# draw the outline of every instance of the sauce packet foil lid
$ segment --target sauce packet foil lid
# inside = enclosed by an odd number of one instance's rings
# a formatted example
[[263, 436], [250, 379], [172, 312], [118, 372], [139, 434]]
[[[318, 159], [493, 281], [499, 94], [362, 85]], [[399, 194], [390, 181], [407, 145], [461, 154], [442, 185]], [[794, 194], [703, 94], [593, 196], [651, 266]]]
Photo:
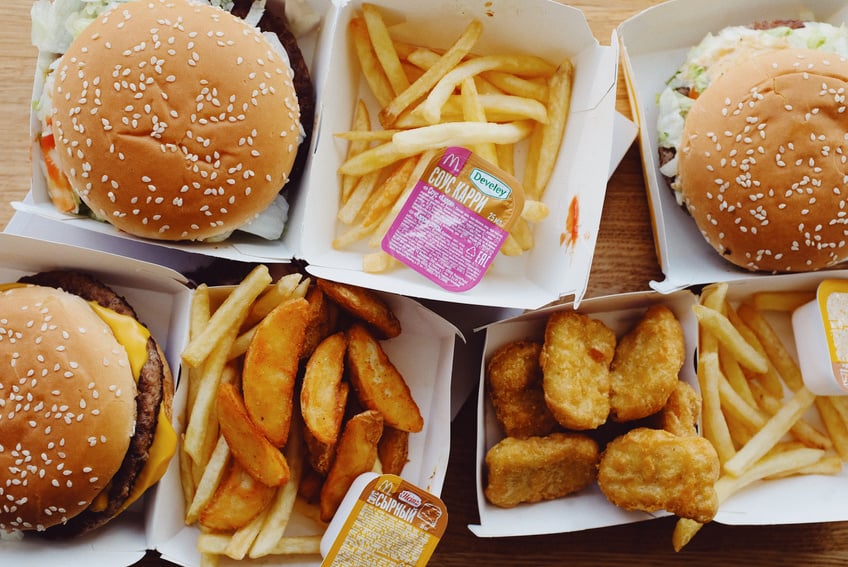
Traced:
[[524, 194], [520, 182], [512, 175], [463, 147], [448, 147], [433, 158], [416, 184], [403, 207], [381, 243], [381, 249], [449, 291], [466, 291], [474, 287], [483, 277], [508, 236], [510, 229], [523, 212]]
[[355, 480], [321, 540], [322, 567], [425, 566], [445, 531], [447, 524], [447, 512], [444, 504], [438, 497], [392, 474], [365, 473]]

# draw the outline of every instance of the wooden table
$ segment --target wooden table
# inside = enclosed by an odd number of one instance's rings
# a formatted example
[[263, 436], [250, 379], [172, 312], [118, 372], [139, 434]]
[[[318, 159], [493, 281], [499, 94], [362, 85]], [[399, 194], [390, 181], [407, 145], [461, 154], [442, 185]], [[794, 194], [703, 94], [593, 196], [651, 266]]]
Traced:
[[[658, 565], [708, 565], [715, 567], [735, 565], [848, 565], [848, 523], [817, 524], [769, 527], [731, 527], [709, 523], [681, 553], [672, 552], [670, 538], [674, 520], [669, 518], [629, 525], [567, 534], [517, 538], [477, 539], [465, 526], [478, 521], [475, 493], [475, 404], [467, 403], [453, 423], [451, 457], [442, 496], [449, 509], [449, 527], [430, 564], [436, 566], [484, 565], [493, 566], [589, 565], [607, 567], [635, 564]], [[662, 277], [654, 249], [638, 148], [634, 144], [609, 183], [587, 297], [648, 289], [650, 280]], [[14, 212], [9, 201], [23, 198], [30, 184], [28, 121], [35, 52], [30, 43], [29, 0], [7, 0], [0, 3], [0, 21], [4, 22], [0, 42], [0, 215], [0, 227], [5, 226]], [[575, 0], [569, 3], [584, 10], [598, 40], [607, 44], [611, 33], [622, 20], [658, 1], [653, 0]], [[621, 83], [618, 92], [618, 110], [629, 117], [626, 91]], [[169, 565], [150, 552], [138, 565], [148, 567]]]

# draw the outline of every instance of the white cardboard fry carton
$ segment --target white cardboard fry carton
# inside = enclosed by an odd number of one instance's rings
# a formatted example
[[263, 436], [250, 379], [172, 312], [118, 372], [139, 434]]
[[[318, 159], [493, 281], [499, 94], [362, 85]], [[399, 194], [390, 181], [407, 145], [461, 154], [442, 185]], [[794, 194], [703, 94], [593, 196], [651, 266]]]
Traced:
[[[449, 292], [406, 266], [380, 275], [362, 271], [362, 253], [373, 251], [364, 244], [337, 251], [331, 245], [341, 225], [334, 222], [338, 208], [338, 179], [336, 171], [345, 158], [347, 144], [332, 134], [350, 129], [355, 101], [361, 96], [375, 118], [378, 108], [366, 86], [346, 32], [349, 21], [362, 5], [357, 1], [340, 3], [335, 33], [324, 37], [331, 40], [322, 46], [327, 61], [327, 77], [303, 227], [302, 250], [311, 272], [328, 278], [418, 297], [461, 303], [524, 308], [536, 308], [569, 293], [581, 298], [587, 283], [603, 201], [611, 155], [617, 73], [617, 46], [603, 47], [594, 38], [581, 11], [549, 0], [477, 2], [468, 0], [429, 2], [411, 0], [373, 1], [380, 8], [394, 37], [410, 43], [441, 48], [449, 47], [473, 18], [483, 22], [483, 33], [472, 52], [480, 54], [535, 54], [555, 64], [568, 57], [575, 63], [574, 89], [568, 124], [552, 180], [543, 200], [550, 208], [550, 216], [534, 227], [535, 248], [515, 258], [499, 254], [479, 284], [465, 292]], [[565, 235], [570, 212], [579, 211], [573, 241]], [[520, 152], [515, 166], [522, 164]]]
[[[437, 496], [440, 494], [447, 469], [450, 449], [451, 377], [456, 329], [440, 317], [413, 300], [401, 296], [385, 294], [385, 298], [402, 324], [403, 330], [399, 336], [381, 343], [388, 356], [404, 377], [424, 419], [424, 429], [409, 436], [409, 460], [400, 476], [415, 485]], [[197, 537], [200, 532], [196, 526], [186, 527], [184, 520], [184, 505], [176, 458], [157, 488], [147, 532], [150, 547], [160, 552], [165, 559], [181, 565], [194, 567], [200, 565], [200, 555], [197, 549]], [[323, 534], [325, 526], [315, 520], [315, 509], [309, 510], [298, 500], [285, 532], [286, 536]], [[320, 555], [277, 555], [270, 559], [276, 565], [320, 565]], [[234, 561], [222, 556], [221, 565], [267, 564], [270, 558]], [[175, 401], [175, 411], [184, 409], [185, 390], [180, 390]]]
[[[317, 93], [316, 123], [307, 171], [290, 209], [290, 218], [282, 240], [270, 242], [240, 236], [219, 244], [158, 242], [153, 245], [236, 260], [256, 262], [286, 262], [296, 258], [307, 261], [314, 275], [405, 295], [467, 304], [535, 308], [572, 293], [579, 302], [586, 290], [609, 171], [615, 167], [635, 134], [615, 113], [618, 54], [617, 38], [613, 35], [610, 46], [601, 46], [593, 36], [581, 11], [552, 0], [501, 0], [485, 3], [469, 0], [430, 2], [403, 0], [374, 2], [384, 13], [392, 34], [408, 42], [445, 48], [474, 17], [484, 24], [483, 35], [473, 51], [491, 54], [529, 53], [557, 63], [567, 57], [574, 61], [575, 71], [570, 114], [556, 168], [544, 199], [550, 210], [549, 217], [534, 226], [535, 248], [517, 257], [498, 256], [480, 283], [466, 292], [450, 292], [406, 266], [380, 275], [362, 271], [362, 256], [367, 246], [336, 251], [331, 244], [341, 225], [337, 222], [339, 179], [337, 172], [346, 152], [346, 142], [334, 137], [334, 133], [349, 130], [355, 101], [360, 95], [377, 111], [362, 77], [346, 30], [350, 18], [362, 6], [360, 1], [306, 0], [321, 17], [321, 24], [300, 42], [311, 65]], [[121, 239], [139, 241], [95, 220], [59, 214], [50, 203], [40, 165], [40, 150], [35, 143], [33, 150], [33, 180], [29, 198], [15, 205], [18, 210]], [[522, 156], [526, 154], [526, 141], [519, 144], [516, 166], [523, 170]], [[34, 98], [42, 91], [42, 74], [37, 70]], [[33, 135], [40, 129], [39, 121], [32, 118]], [[613, 137], [617, 123], [619, 143], [614, 146]]]
[[[55, 269], [72, 269], [94, 275], [127, 299], [162, 347], [176, 379], [179, 371], [180, 356], [188, 330], [188, 315], [190, 292], [183, 277], [174, 271], [160, 266], [102, 252], [7, 234], [0, 234], [0, 282], [12, 282], [24, 275]], [[54, 542], [28, 533], [19, 541], [3, 540], [0, 544], [0, 562], [7, 565], [48, 564], [129, 565], [139, 561], [151, 546], [146, 527], [145, 503], [150, 504], [154, 489], [126, 512], [99, 530], [72, 540]]]
[[657, 251], [665, 279], [651, 284], [657, 291], [668, 292], [696, 284], [752, 277], [752, 273], [741, 269], [722, 259], [702, 237], [694, 222], [677, 203], [667, 182], [660, 172], [657, 151], [657, 97], [685, 58], [688, 51], [709, 33], [730, 25], [745, 25], [760, 21], [813, 19], [838, 25], [848, 20], [848, 9], [843, 2], [836, 0], [811, 0], [801, 3], [791, 0], [753, 0], [742, 2], [723, 0], [707, 3], [688, 0], [673, 0], [648, 9], [622, 23], [618, 30], [623, 59], [624, 76], [630, 97], [632, 113], [639, 126], [640, 144]]
[[[497, 349], [513, 340], [522, 339], [543, 341], [546, 321], [551, 313], [565, 309], [574, 309], [574, 305], [562, 305], [539, 310], [490, 325], [485, 328], [486, 337], [480, 373], [477, 424], [477, 497], [480, 525], [470, 525], [469, 529], [479, 537], [500, 537], [568, 532], [636, 522], [667, 515], [664, 511], [653, 514], [623, 510], [611, 504], [594, 483], [582, 491], [562, 498], [505, 509], [490, 504], [485, 497], [485, 455], [490, 448], [503, 438], [504, 434], [495, 416], [486, 387], [485, 365]], [[698, 388], [694, 366], [695, 346], [697, 342], [697, 322], [692, 311], [696, 298], [690, 291], [680, 291], [666, 296], [653, 292], [643, 292], [588, 299], [581, 303], [578, 311], [603, 322], [614, 331], [619, 338], [635, 324], [650, 305], [659, 302], [671, 309], [683, 327], [686, 350], [686, 358], [679, 378]]]

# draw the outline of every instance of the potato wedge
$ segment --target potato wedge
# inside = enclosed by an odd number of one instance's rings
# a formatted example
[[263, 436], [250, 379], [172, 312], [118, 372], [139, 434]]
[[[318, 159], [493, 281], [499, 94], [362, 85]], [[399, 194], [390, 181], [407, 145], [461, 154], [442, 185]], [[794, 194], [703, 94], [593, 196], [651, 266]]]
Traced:
[[354, 480], [360, 475], [371, 470], [377, 458], [377, 446], [383, 431], [383, 419], [379, 411], [367, 410], [352, 417], [346, 423], [338, 444], [335, 459], [322, 487], [320, 497], [320, 519], [326, 522], [330, 521]]
[[309, 303], [309, 318], [301, 354], [301, 360], [309, 357], [320, 342], [335, 330], [338, 319], [338, 305], [329, 299], [318, 286], [311, 286], [305, 298]]
[[259, 323], [245, 355], [242, 382], [245, 404], [249, 417], [275, 447], [282, 448], [287, 440], [292, 412], [293, 395], [300, 357], [309, 318], [309, 304], [305, 299], [299, 298], [281, 304]]
[[421, 431], [423, 427], [423, 418], [406, 382], [384, 351], [380, 343], [365, 326], [355, 322], [347, 331], [348, 342], [347, 363], [351, 382], [360, 402], [364, 407], [381, 413], [387, 425], [404, 431], [415, 432]]
[[389, 307], [374, 291], [356, 286], [322, 279], [318, 279], [317, 284], [324, 292], [328, 296], [342, 308], [365, 322], [373, 329], [378, 338], [383, 339], [393, 338], [399, 335], [401, 331], [401, 324]]
[[320, 343], [306, 364], [300, 396], [301, 410], [306, 426], [318, 441], [325, 443], [334, 443], [338, 437], [347, 400], [348, 384], [342, 381], [344, 369], [344, 362], [348, 339], [342, 331], [328, 337]]
[[216, 397], [219, 426], [234, 458], [247, 470], [249, 474], [267, 486], [279, 486], [288, 481], [290, 474], [287, 462], [283, 454], [271, 444], [249, 417], [242, 399], [236, 387], [230, 383], [221, 383], [218, 388]]
[[267, 486], [256, 479], [235, 459], [231, 459], [226, 472], [211, 500], [200, 513], [199, 522], [202, 526], [212, 530], [236, 530], [246, 525], [256, 517], [272, 500], [276, 491], [275, 487]]
[[380, 439], [378, 446], [378, 454], [382, 467], [383, 473], [390, 474], [400, 475], [405, 465], [409, 461], [408, 454], [408, 444], [409, 432], [394, 428], [390, 426], [384, 426], [383, 434]]

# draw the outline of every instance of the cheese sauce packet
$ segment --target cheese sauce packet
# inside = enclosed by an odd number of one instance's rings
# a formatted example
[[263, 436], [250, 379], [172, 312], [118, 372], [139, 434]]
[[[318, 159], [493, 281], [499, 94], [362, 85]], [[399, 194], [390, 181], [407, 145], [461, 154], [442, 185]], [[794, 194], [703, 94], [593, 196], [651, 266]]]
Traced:
[[384, 251], [449, 291], [466, 291], [477, 285], [495, 258], [515, 221], [520, 217], [524, 204], [523, 188], [516, 178], [463, 147], [448, 147], [434, 157], [413, 189], [405, 204], [383, 239], [381, 245]]
[[447, 511], [442, 501], [437, 497], [393, 474], [364, 473], [354, 481], [322, 538], [320, 547], [323, 558], [322, 567], [386, 567], [399, 566], [422, 567], [427, 564], [447, 525]]

